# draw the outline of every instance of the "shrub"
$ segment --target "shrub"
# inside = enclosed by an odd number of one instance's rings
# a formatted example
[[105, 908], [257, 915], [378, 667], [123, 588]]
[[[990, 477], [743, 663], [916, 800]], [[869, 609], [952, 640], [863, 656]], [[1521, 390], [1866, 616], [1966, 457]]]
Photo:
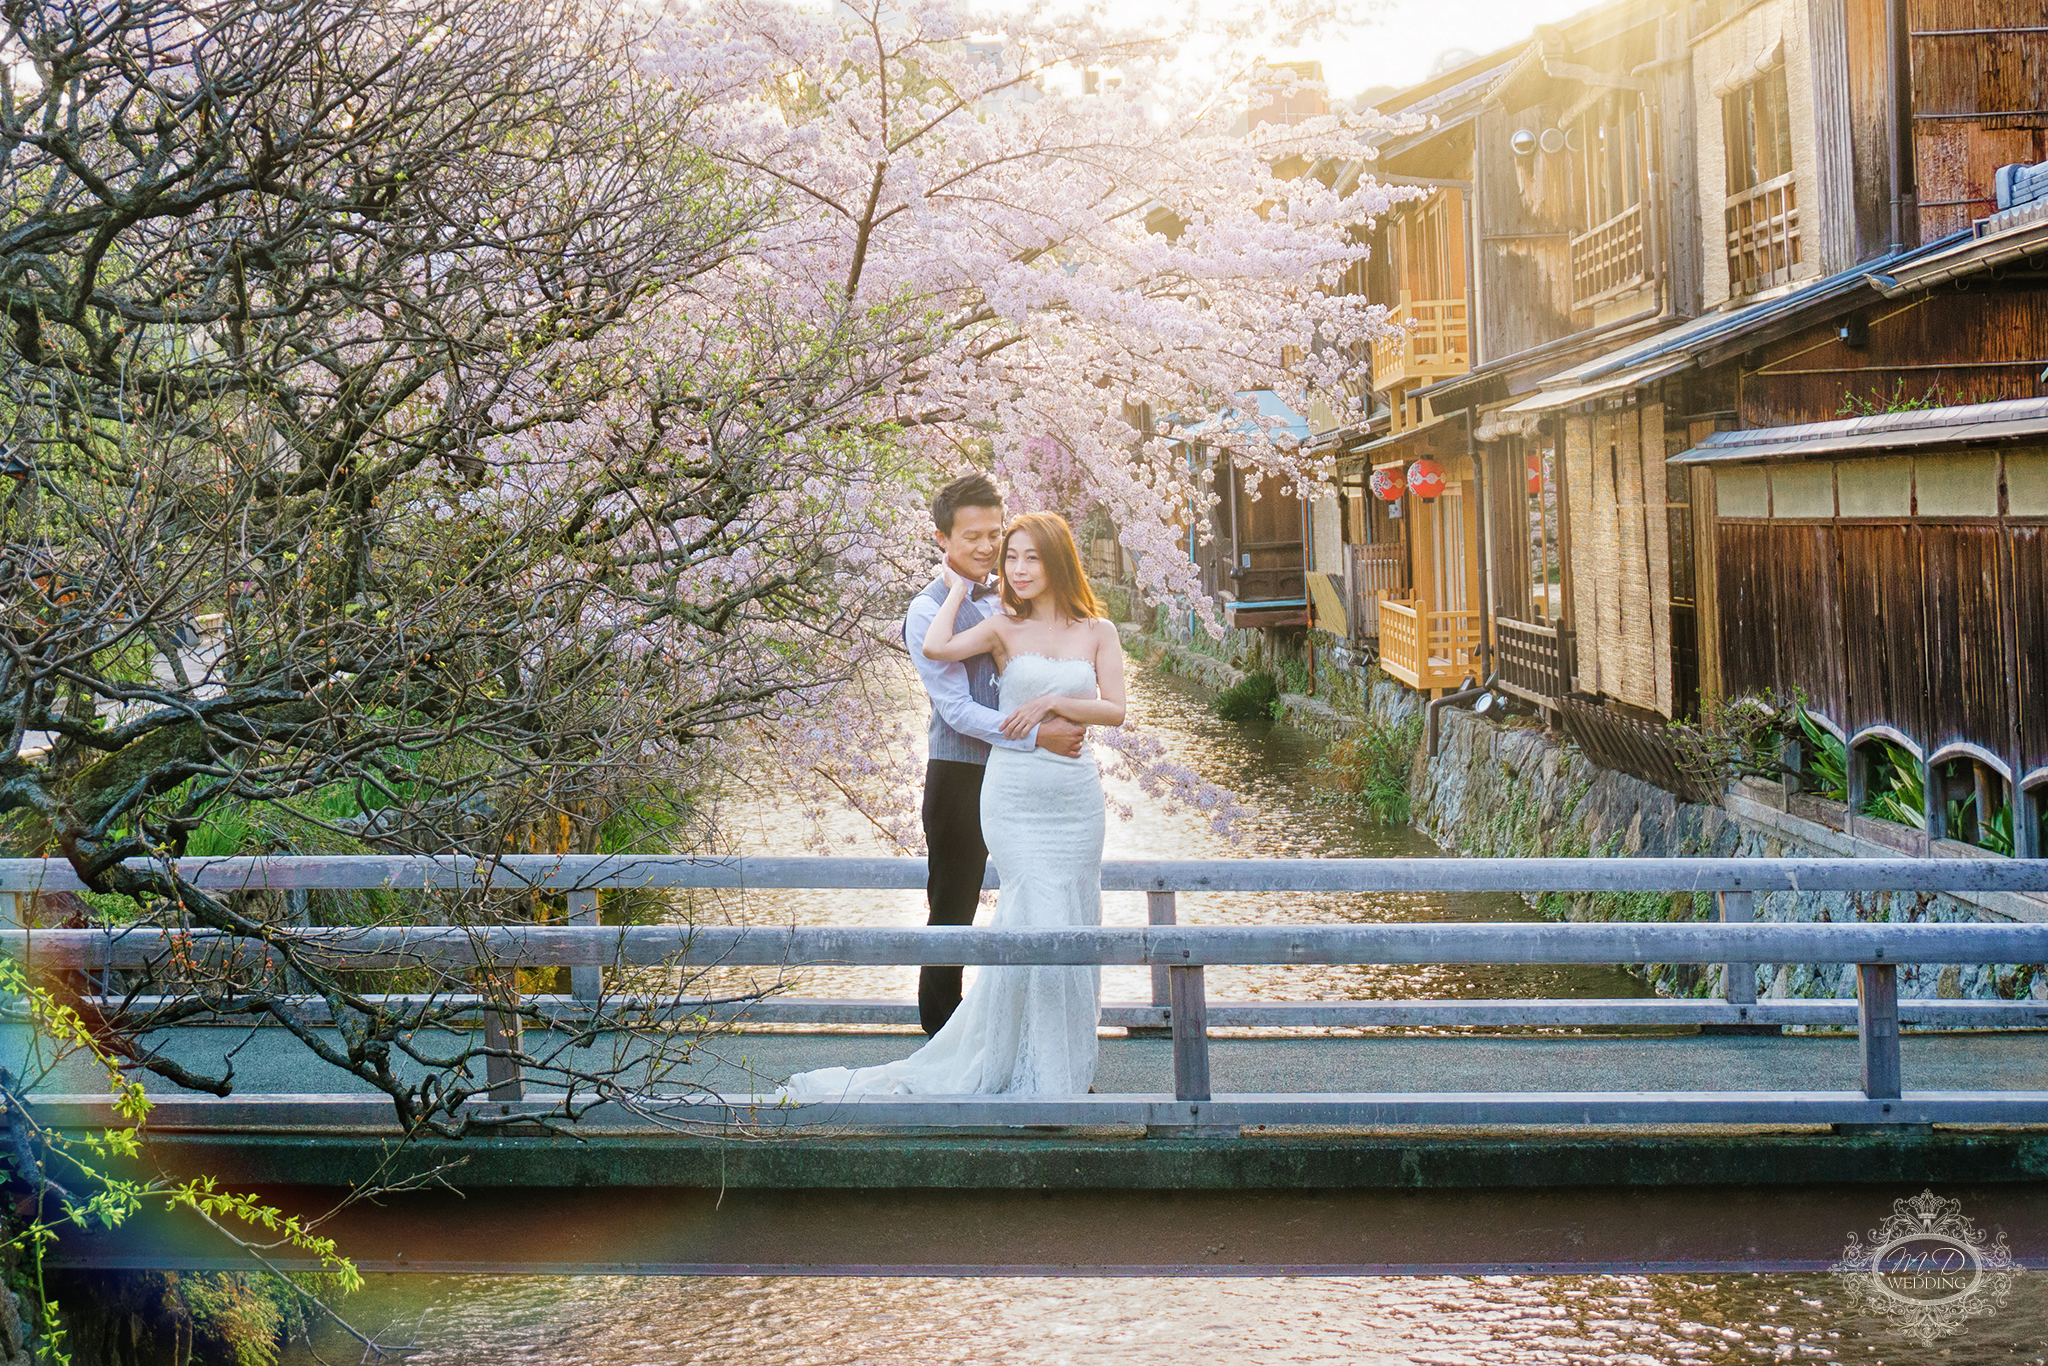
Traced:
[[1274, 720], [1280, 711], [1280, 690], [1274, 674], [1262, 671], [1252, 673], [1218, 695], [1213, 704], [1218, 715], [1226, 720], [1236, 722]]
[[[2000, 803], [1988, 820], [1978, 822], [1976, 844], [1987, 851], [2010, 857], [2014, 855], [2014, 813], [2010, 803]], [[1959, 838], [1958, 832], [1963, 829], [1963, 809], [1975, 806], [1975, 797], [1950, 802], [1948, 825], [1951, 838]]]
[[1130, 588], [1116, 584], [1093, 583], [1093, 586], [1110, 620], [1114, 622], [1132, 622], [1138, 619], [1135, 596]]
[[1409, 818], [1411, 798], [1410, 775], [1416, 751], [1422, 740], [1425, 722], [1421, 714], [1411, 715], [1397, 722], [1371, 713], [1353, 735], [1332, 745], [1315, 766], [1332, 777], [1337, 790], [1384, 824], [1405, 824]]
[[1916, 829], [1926, 830], [1924, 777], [1920, 764], [1910, 752], [1894, 742], [1880, 739], [1871, 743], [1869, 790], [1861, 813]]
[[1804, 739], [1805, 777], [1815, 791], [1826, 798], [1837, 801], [1847, 801], [1847, 752], [1844, 742], [1819, 724], [1802, 708], [1797, 712], [1796, 721]]

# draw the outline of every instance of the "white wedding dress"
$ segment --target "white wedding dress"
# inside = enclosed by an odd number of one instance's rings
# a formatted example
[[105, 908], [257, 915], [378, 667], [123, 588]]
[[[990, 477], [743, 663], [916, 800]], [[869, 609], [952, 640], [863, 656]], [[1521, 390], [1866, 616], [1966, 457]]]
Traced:
[[[832, 1099], [855, 1094], [932, 1095], [1074, 1095], [1088, 1092], [1097, 1063], [1100, 971], [1097, 966], [983, 966], [947, 1024], [913, 1055], [895, 1062], [861, 1069], [834, 1067], [793, 1075], [780, 1093], [796, 1099]], [[1097, 765], [1089, 753], [1070, 759], [1039, 748], [1027, 751], [997, 748], [990, 755], [980, 794], [983, 837], [1000, 876], [1000, 895], [991, 926], [998, 929], [1056, 928], [1099, 925], [1101, 861], [1105, 830], [1104, 799]], [[1000, 679], [1000, 709], [1006, 714], [1031, 699], [1050, 694], [1094, 698], [1099, 694], [1092, 662], [1027, 655], [1013, 656]]]

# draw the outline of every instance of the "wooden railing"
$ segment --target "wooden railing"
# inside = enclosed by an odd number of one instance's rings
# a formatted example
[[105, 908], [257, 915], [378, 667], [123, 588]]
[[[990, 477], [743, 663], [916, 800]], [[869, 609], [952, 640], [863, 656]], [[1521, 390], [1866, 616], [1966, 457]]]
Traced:
[[1497, 616], [1495, 626], [1499, 687], [1511, 694], [1553, 710], [1560, 700], [1572, 690], [1573, 633], [1558, 626], [1529, 623]]
[[1431, 611], [1417, 601], [1382, 598], [1379, 605], [1380, 665], [1389, 675], [1419, 691], [1432, 691], [1477, 681], [1479, 652], [1482, 642], [1480, 613], [1473, 611]]
[[1407, 564], [1404, 544], [1396, 542], [1387, 544], [1355, 545], [1349, 547], [1351, 564], [1350, 589], [1352, 601], [1350, 605], [1355, 636], [1361, 640], [1379, 635], [1378, 604], [1382, 596], [1399, 598], [1407, 592]]
[[1379, 644], [1379, 658], [1382, 669], [1412, 687], [1419, 686], [1415, 680], [1422, 655], [1419, 613], [1412, 602], [1397, 600], [1382, 595], [1378, 601], [1376, 615]]
[[1584, 307], [1649, 279], [1649, 266], [1643, 205], [1637, 203], [1570, 241], [1574, 307]]
[[1469, 345], [1465, 300], [1412, 300], [1404, 290], [1389, 319], [1404, 330], [1403, 336], [1376, 339], [1373, 345], [1373, 387], [1384, 392], [1418, 379], [1433, 379], [1463, 374], [1469, 369]]
[[1557, 701], [1566, 733], [1595, 765], [1642, 779], [1686, 801], [1709, 804], [1715, 796], [1702, 776], [1691, 771], [1669, 724], [1628, 716], [1584, 697], [1563, 696]]
[[1727, 199], [1725, 213], [1730, 295], [1740, 296], [1788, 282], [1802, 258], [1800, 222], [1794, 178], [1789, 172]]
[[[1173, 1030], [1174, 1095], [867, 1097], [801, 1103], [764, 1095], [656, 1096], [563, 1113], [563, 1097], [527, 1094], [515, 1069], [478, 1109], [584, 1125], [742, 1124], [753, 1128], [1144, 1124], [1163, 1134], [1213, 1133], [1251, 1124], [1728, 1123], [2048, 1123], [2048, 1091], [1904, 1092], [1898, 1032], [1901, 1022], [2048, 1024], [2048, 1003], [1897, 1000], [1898, 964], [2039, 962], [2048, 959], [2048, 923], [1754, 922], [1754, 895], [1771, 892], [2048, 891], [2048, 863], [2019, 859], [1586, 859], [1340, 859], [1107, 862], [1102, 887], [1148, 893], [1148, 926], [1033, 930], [557, 924], [415, 925], [269, 930], [269, 940], [149, 926], [0, 930], [0, 949], [31, 970], [187, 972], [227, 957], [260, 962], [284, 938], [336, 965], [525, 968], [568, 965], [597, 973], [640, 965], [1150, 965], [1155, 993], [1149, 1015]], [[1211, 1096], [1207, 1029], [1243, 1023], [1854, 1023], [1864, 1064], [1860, 1091], [1349, 1093]], [[599, 887], [916, 889], [925, 883], [923, 859], [703, 857], [514, 856], [492, 862], [443, 857], [186, 859], [179, 872], [212, 890], [491, 887], [593, 896]], [[1723, 964], [1723, 1000], [1247, 1003], [1235, 1010], [1206, 1002], [1206, 965], [1654, 963]], [[1651, 892], [1716, 895], [1720, 922], [1404, 923], [1179, 927], [1177, 891], [1261, 892]], [[211, 1096], [158, 1093], [152, 1122], [175, 1127], [390, 1126], [389, 1100], [380, 1096], [287, 1094]], [[1756, 1001], [1759, 964], [1856, 964], [1857, 1001]], [[123, 1125], [116, 1096], [36, 1093], [29, 1102], [40, 1123], [61, 1127]], [[67, 864], [40, 860], [0, 860], [0, 893], [80, 889]], [[666, 1003], [688, 1021], [689, 1001]]]

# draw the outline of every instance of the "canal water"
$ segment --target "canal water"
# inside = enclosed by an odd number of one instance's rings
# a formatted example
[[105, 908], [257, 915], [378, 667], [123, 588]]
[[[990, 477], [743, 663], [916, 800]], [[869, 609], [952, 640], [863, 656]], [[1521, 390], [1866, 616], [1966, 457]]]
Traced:
[[[2029, 1274], [2001, 1309], [1928, 1347], [1865, 1312], [1828, 1276], [1810, 1275], [949, 1279], [378, 1276], [343, 1304], [350, 1319], [423, 1366], [547, 1363], [569, 1366], [914, 1366], [998, 1362], [1023, 1366], [1348, 1363], [1477, 1366], [1811, 1362], [2048, 1365], [2048, 1298], [2036, 1292]], [[1244, 793], [1259, 810], [1237, 845], [1213, 833], [1204, 821], [1127, 792], [1134, 818], [1110, 821], [1107, 857], [1438, 856], [1416, 831], [1378, 826], [1337, 800], [1315, 766], [1323, 747], [1289, 728], [1224, 724], [1199, 690], [1173, 677], [1139, 670], [1132, 680], [1134, 718], [1204, 776]], [[1636, 979], [1611, 969], [1256, 968], [1212, 971], [1211, 999], [1631, 995], [1643, 991]], [[1184, 896], [1180, 916], [1187, 923], [1530, 918], [1518, 897], [1402, 895], [1260, 896]], [[706, 898], [691, 914], [759, 923], [908, 924], [922, 921], [921, 894], [791, 892]], [[800, 815], [739, 784], [718, 812], [724, 844], [743, 852], [805, 853]], [[915, 970], [816, 971], [782, 984], [801, 995], [912, 998]], [[281, 1366], [358, 1360], [362, 1349], [334, 1332], [287, 1350]], [[1142, 1000], [1149, 987], [1140, 970], [1105, 971], [1105, 999]], [[830, 827], [843, 852], [888, 852], [847, 819]], [[1107, 923], [1143, 923], [1141, 896], [1106, 897]]]
[[[1338, 795], [1330, 775], [1319, 767], [1325, 744], [1289, 726], [1227, 723], [1214, 715], [1208, 691], [1168, 673], [1133, 668], [1129, 683], [1131, 722], [1166, 746], [1168, 755], [1207, 779], [1242, 795], [1254, 811], [1232, 840], [1214, 830], [1206, 817], [1145, 796], [1133, 783], [1111, 783], [1111, 795], [1128, 808], [1128, 819], [1110, 815], [1105, 844], [1106, 859], [1293, 857], [1440, 857], [1442, 851], [1413, 828], [1379, 823]], [[1603, 966], [1317, 966], [1215, 967], [1207, 972], [1209, 1000], [1271, 1000], [1633, 996], [1647, 992], [1640, 978]], [[1506, 894], [1361, 893], [1182, 893], [1176, 911], [1183, 924], [1327, 923], [1526, 920], [1534, 914], [1518, 896]], [[693, 917], [759, 924], [906, 925], [924, 921], [923, 892], [761, 892], [700, 894], [688, 907]], [[734, 783], [715, 814], [721, 846], [734, 853], [806, 853], [806, 816], [765, 781]], [[773, 984], [797, 996], [915, 999], [916, 968], [813, 969], [781, 976]], [[860, 819], [838, 814], [824, 822], [832, 853], [896, 854]], [[1103, 974], [1106, 1001], [1149, 1000], [1148, 970], [1110, 967]], [[1143, 893], [1106, 893], [1104, 923], [1142, 926], [1147, 920]], [[899, 699], [905, 716], [922, 726], [924, 701], [916, 694]]]
[[[1705, 1363], [1848, 1363], [1854, 1366], [2039, 1366], [2048, 1352], [2048, 1312], [2026, 1274], [2004, 1307], [1927, 1346], [1855, 1308], [1831, 1278], [1819, 1275], [1718, 1275], [1191, 1279], [472, 1277], [384, 1276], [345, 1302], [352, 1319], [384, 1341], [416, 1346], [403, 1360], [418, 1366], [942, 1366], [991, 1363], [1039, 1366], [1690, 1366]], [[323, 1333], [319, 1358], [301, 1344], [286, 1353], [280, 1366], [356, 1362], [362, 1349]]]

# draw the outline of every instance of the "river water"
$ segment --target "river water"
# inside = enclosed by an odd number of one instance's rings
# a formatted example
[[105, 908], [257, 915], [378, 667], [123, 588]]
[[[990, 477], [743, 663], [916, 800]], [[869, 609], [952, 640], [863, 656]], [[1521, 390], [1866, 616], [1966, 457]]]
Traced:
[[[1112, 784], [1112, 794], [1128, 808], [1129, 819], [1110, 816], [1105, 845], [1106, 859], [1273, 857], [1438, 857], [1442, 851], [1410, 827], [1382, 825], [1335, 796], [1329, 778], [1315, 767], [1324, 744], [1288, 726], [1230, 724], [1214, 715], [1207, 691], [1174, 676], [1134, 667], [1129, 682], [1131, 720], [1206, 779], [1242, 794], [1255, 812], [1232, 840], [1214, 831], [1206, 818], [1147, 797], [1130, 783]], [[1638, 977], [1604, 966], [1272, 966], [1211, 968], [1206, 975], [1211, 1001], [1350, 999], [1634, 996], [1647, 991]], [[1532, 913], [1519, 897], [1506, 894], [1361, 893], [1182, 893], [1176, 911], [1183, 924], [1529, 920]], [[924, 921], [922, 892], [762, 892], [701, 894], [691, 907], [694, 916], [773, 924], [902, 925]], [[716, 813], [722, 844], [734, 853], [805, 853], [803, 816], [762, 784], [738, 784]], [[778, 984], [801, 996], [915, 999], [916, 969], [810, 969], [780, 978]], [[827, 822], [833, 853], [893, 854], [862, 822], [842, 816]], [[1148, 970], [1110, 967], [1102, 975], [1105, 1001], [1148, 1000]], [[1143, 893], [1106, 893], [1104, 923], [1142, 926], [1147, 920]], [[901, 702], [922, 723], [923, 698]]]
[[[736, 1278], [380, 1276], [344, 1304], [350, 1319], [424, 1366], [554, 1363], [570, 1366], [853, 1366], [1005, 1362], [1023, 1366], [1349, 1363], [1478, 1366], [1812, 1362], [2048, 1365], [2048, 1304], [2027, 1274], [2004, 1307], [1928, 1347], [1862, 1312], [1831, 1278], [1817, 1275], [1447, 1276], [1388, 1278]], [[1377, 826], [1330, 799], [1313, 765], [1321, 746], [1288, 728], [1228, 725], [1214, 718], [1201, 691], [1173, 678], [1139, 670], [1132, 680], [1133, 717], [1206, 777], [1246, 793], [1260, 811], [1236, 846], [1196, 819], [1133, 795], [1134, 818], [1110, 821], [1107, 857], [1436, 856], [1437, 849], [1413, 830]], [[1211, 971], [1211, 999], [1630, 995], [1643, 990], [1634, 978], [1609, 969], [1256, 968]], [[1183, 923], [1529, 918], [1519, 899], [1505, 896], [1217, 896], [1183, 896]], [[909, 924], [922, 921], [921, 894], [759, 893], [698, 904], [693, 912], [761, 923]], [[756, 793], [738, 794], [718, 814], [729, 846], [749, 852], [803, 853], [796, 814]], [[786, 985], [804, 995], [912, 997], [915, 970], [815, 971]], [[286, 1351], [281, 1366], [357, 1360], [361, 1349], [328, 1332]], [[1105, 999], [1142, 1000], [1149, 987], [1140, 970], [1106, 970]], [[1105, 897], [1107, 923], [1144, 923], [1142, 896]], [[851, 852], [884, 852], [849, 822], [834, 827]]]
[[[1269, 1366], [1340, 1363], [1368, 1366], [1692, 1366], [1696, 1363], [1822, 1363], [2039, 1366], [2048, 1337], [2048, 1316], [2026, 1282], [2002, 1310], [1929, 1347], [1854, 1312], [1829, 1277], [1804, 1275], [1198, 1279], [954, 1279], [382, 1277], [346, 1303], [353, 1319], [387, 1341], [417, 1344], [408, 1362], [448, 1366], [526, 1363], [577, 1366], [929, 1366], [999, 1362], [1030, 1366]], [[356, 1361], [339, 1340], [322, 1335], [328, 1362]], [[315, 1358], [301, 1346], [286, 1355], [283, 1366], [311, 1366]]]

